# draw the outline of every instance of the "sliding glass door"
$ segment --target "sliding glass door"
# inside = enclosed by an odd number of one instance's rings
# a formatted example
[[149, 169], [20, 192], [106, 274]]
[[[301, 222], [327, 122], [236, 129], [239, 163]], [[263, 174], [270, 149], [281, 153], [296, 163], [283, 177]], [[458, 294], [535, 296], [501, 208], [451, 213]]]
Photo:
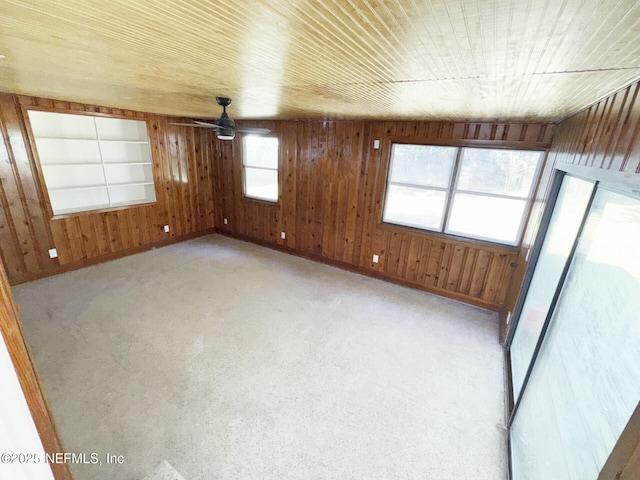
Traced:
[[557, 288], [576, 239], [594, 188], [594, 183], [565, 175], [557, 196], [553, 213], [549, 222], [546, 235], [537, 256], [535, 268], [524, 303], [520, 311], [517, 327], [510, 348], [510, 357], [513, 395], [514, 401], [518, 398], [537, 344], [540, 337]]
[[513, 418], [510, 431], [512, 476], [514, 480], [596, 479], [640, 398], [640, 200], [599, 186], [561, 287], [556, 296], [550, 321]]

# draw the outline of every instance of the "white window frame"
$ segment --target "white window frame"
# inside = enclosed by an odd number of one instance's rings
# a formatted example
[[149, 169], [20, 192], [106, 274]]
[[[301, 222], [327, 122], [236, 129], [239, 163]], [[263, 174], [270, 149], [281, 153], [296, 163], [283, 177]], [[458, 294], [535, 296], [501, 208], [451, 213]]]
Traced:
[[[254, 135], [243, 135], [242, 140], [242, 159], [243, 193], [244, 198], [275, 204], [279, 203], [280, 189], [280, 177], [279, 173], [280, 159], [280, 141], [278, 137], [273, 135], [262, 135], [258, 136]], [[277, 149], [276, 168], [252, 166], [247, 164], [247, 154], [248, 150], [246, 147], [246, 141], [253, 137], [258, 137], [264, 139], [274, 139], [277, 143]], [[276, 173], [277, 183], [277, 190], [275, 198], [265, 196], [251, 195], [247, 193], [247, 170], [258, 170], [273, 171]]]
[[[546, 149], [536, 149], [516, 148], [508, 146], [501, 147], [465, 146], [399, 142], [393, 142], [390, 149], [387, 175], [384, 196], [384, 203], [382, 209], [382, 223], [385, 224], [406, 227], [476, 240], [480, 240], [502, 245], [517, 246], [521, 241], [525, 225], [531, 208], [533, 197], [547, 153]], [[527, 196], [519, 196], [458, 189], [458, 185], [464, 149], [493, 150], [513, 150], [539, 153], [540, 155]], [[454, 231], [449, 229], [449, 224], [455, 196], [459, 193], [481, 197], [496, 197], [508, 199], [525, 200], [525, 205], [520, 221], [516, 238], [513, 242], [502, 241], [498, 239]], [[441, 187], [425, 186], [418, 184], [400, 183], [390, 181], [393, 167], [393, 145], [412, 145], [430, 147], [452, 147], [457, 149], [450, 176], [448, 187]], [[399, 185], [412, 188], [436, 191], [442, 191], [446, 193], [445, 203], [439, 228], [430, 228], [404, 223], [396, 222], [385, 217], [385, 209], [387, 204], [390, 185]]]

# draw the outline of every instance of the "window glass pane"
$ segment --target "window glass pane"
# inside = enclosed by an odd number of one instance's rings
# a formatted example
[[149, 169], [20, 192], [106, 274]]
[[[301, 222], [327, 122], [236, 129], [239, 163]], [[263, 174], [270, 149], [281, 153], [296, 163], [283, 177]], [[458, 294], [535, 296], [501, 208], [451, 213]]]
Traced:
[[247, 166], [278, 169], [278, 139], [274, 137], [256, 136], [247, 135], [243, 138], [244, 154], [244, 161]]
[[463, 148], [462, 161], [456, 189], [461, 190], [499, 194], [513, 196], [528, 197], [543, 152], [535, 151]]
[[512, 379], [514, 399], [518, 396], [541, 332], [559, 281], [576, 238], [593, 189], [594, 183], [567, 176], [564, 179], [556, 201], [556, 205], [548, 227], [522, 309], [510, 349]]
[[525, 200], [510, 199], [469, 194], [455, 193], [453, 200], [453, 204], [447, 228], [447, 233], [461, 234], [472, 237], [512, 244], [516, 243], [522, 218], [526, 204]]
[[640, 399], [640, 294], [640, 255], [637, 248], [640, 235], [640, 200], [602, 189], [598, 191], [590, 212], [549, 327], [513, 423], [511, 434], [514, 480], [583, 479], [596, 479]]
[[257, 169], [249, 167], [245, 167], [245, 196], [276, 202], [278, 199], [278, 172], [275, 170], [271, 170]]
[[449, 147], [417, 145], [393, 144], [392, 151], [391, 171], [389, 177], [389, 182], [394, 182], [435, 187], [448, 188], [457, 151], [456, 147]]
[[383, 219], [386, 222], [427, 229], [438, 230], [441, 228], [446, 197], [446, 192], [438, 190], [433, 190], [421, 188], [414, 188], [388, 184]]

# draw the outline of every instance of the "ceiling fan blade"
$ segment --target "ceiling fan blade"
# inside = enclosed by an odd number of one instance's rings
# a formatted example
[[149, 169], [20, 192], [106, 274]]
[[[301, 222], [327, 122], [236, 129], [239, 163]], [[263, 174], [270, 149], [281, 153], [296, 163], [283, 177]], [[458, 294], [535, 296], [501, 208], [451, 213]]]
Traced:
[[201, 126], [206, 127], [215, 128], [219, 126], [221, 126], [214, 122], [218, 122], [215, 119], [213, 123], [205, 122], [194, 120], [195, 123]]
[[205, 124], [201, 125], [190, 123], [175, 123], [169, 122], [169, 125], [184, 126], [202, 128], [218, 128], [217, 125], [211, 124]]
[[265, 128], [255, 127], [237, 127], [234, 129], [238, 132], [240, 132], [258, 135], [265, 135], [271, 133], [270, 129]]

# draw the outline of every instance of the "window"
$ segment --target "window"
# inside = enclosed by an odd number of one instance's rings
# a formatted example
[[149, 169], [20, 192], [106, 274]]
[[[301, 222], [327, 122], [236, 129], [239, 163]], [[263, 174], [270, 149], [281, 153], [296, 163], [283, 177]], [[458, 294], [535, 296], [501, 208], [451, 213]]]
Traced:
[[527, 208], [544, 152], [536, 151], [400, 144], [393, 143], [383, 216], [384, 222], [515, 245], [519, 240]]
[[30, 110], [28, 114], [53, 212], [56, 215], [151, 202], [156, 200], [149, 141], [146, 122], [142, 121]]
[[394, 144], [392, 148], [391, 166], [389, 176], [383, 221], [432, 230], [441, 230], [442, 226], [447, 195], [457, 152], [457, 147], [445, 147], [414, 145]]
[[278, 202], [278, 139], [274, 137], [246, 135], [243, 140], [244, 193], [245, 197], [274, 202]]

